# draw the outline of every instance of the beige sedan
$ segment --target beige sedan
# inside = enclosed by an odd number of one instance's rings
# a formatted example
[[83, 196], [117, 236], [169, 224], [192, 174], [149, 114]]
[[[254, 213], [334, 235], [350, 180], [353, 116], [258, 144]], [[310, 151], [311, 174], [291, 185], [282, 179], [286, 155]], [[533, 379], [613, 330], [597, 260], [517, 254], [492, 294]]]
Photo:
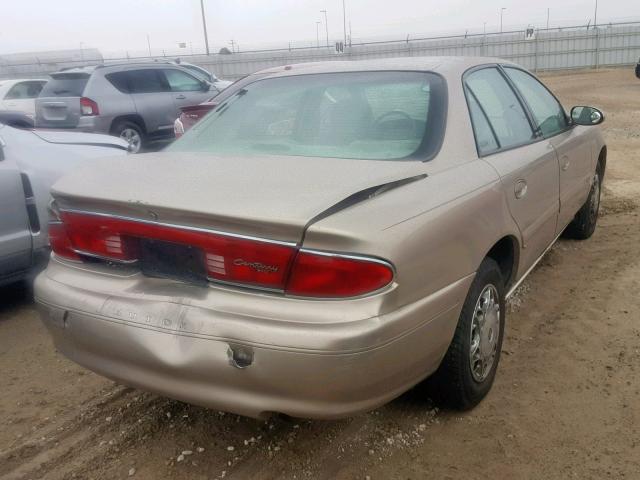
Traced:
[[76, 362], [114, 380], [188, 402], [260, 418], [274, 412], [303, 417], [334, 418], [376, 408], [432, 375], [435, 393], [450, 406], [464, 409], [476, 405], [490, 390], [499, 361], [505, 321], [505, 300], [563, 231], [576, 238], [588, 238], [595, 229], [607, 151], [597, 126], [604, 117], [595, 107], [574, 107], [569, 115], [544, 85], [521, 67], [498, 59], [437, 57], [292, 65], [253, 74], [224, 91], [213, 111], [164, 152], [108, 160], [65, 177], [54, 186], [49, 232], [53, 252], [48, 268], [36, 279], [35, 296], [58, 350]]

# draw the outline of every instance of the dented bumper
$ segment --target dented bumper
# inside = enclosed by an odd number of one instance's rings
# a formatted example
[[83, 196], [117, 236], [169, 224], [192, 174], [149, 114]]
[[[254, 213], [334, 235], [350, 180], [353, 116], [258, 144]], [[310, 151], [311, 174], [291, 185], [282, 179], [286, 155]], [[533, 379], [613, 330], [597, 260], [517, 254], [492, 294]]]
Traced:
[[[57, 349], [78, 364], [119, 382], [187, 402], [254, 417], [262, 417], [274, 412], [308, 418], [336, 418], [372, 409], [392, 399], [434, 371], [448, 347], [471, 277], [467, 277], [420, 301], [384, 315], [369, 315], [370, 309], [379, 309], [379, 299], [360, 299], [347, 302], [324, 302], [287, 299], [214, 288], [204, 288], [196, 296], [180, 295], [180, 285], [168, 292], [166, 282], [138, 276], [119, 278], [104, 276], [95, 286], [82, 283], [87, 275], [52, 260], [50, 267], [36, 278], [35, 291], [43, 321], [52, 335]], [[279, 318], [274, 316], [278, 308], [283, 309]]]

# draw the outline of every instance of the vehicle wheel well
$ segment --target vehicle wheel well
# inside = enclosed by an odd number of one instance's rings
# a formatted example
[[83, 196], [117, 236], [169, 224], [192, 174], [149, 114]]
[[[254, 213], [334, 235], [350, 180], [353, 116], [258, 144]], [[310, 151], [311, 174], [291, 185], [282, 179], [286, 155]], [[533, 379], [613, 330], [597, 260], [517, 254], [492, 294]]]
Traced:
[[505, 288], [508, 290], [512, 282], [515, 271], [515, 267], [518, 255], [517, 240], [512, 236], [505, 236], [495, 243], [485, 256], [493, 259], [498, 264], [505, 282]]
[[143, 134], [146, 134], [146, 127], [143, 119], [140, 115], [134, 114], [125, 115], [119, 116], [114, 119], [111, 124], [110, 131], [113, 134], [116, 126], [121, 122], [126, 121], [134, 123], [141, 129]]
[[603, 146], [599, 154], [597, 168], [601, 178], [601, 182], [604, 176], [606, 165], [607, 149], [606, 145], [604, 146]]

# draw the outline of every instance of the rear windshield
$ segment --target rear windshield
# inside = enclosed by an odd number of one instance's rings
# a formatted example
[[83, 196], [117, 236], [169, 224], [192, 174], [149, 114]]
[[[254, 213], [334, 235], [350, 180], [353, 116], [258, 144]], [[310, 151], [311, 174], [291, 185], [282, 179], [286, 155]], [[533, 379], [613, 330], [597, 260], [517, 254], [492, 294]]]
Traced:
[[237, 155], [258, 155], [262, 154], [383, 160], [419, 158], [425, 160], [437, 152], [443, 136], [446, 99], [444, 80], [436, 74], [412, 72], [355, 72], [291, 76], [260, 80], [245, 86], [226, 96], [218, 107], [171, 146], [168, 150]]
[[40, 97], [81, 97], [85, 87], [89, 79], [89, 75], [86, 74], [70, 73], [68, 74], [58, 74], [52, 75], [52, 79], [47, 82], [40, 93]]

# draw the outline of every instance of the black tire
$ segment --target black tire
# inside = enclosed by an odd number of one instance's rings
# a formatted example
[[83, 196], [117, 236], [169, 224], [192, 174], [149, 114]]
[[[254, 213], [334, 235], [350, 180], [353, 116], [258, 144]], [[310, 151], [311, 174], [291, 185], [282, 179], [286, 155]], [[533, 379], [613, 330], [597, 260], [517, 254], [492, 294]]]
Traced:
[[143, 148], [145, 141], [143, 130], [138, 124], [130, 121], [118, 121], [112, 128], [112, 135], [116, 136], [121, 138], [129, 143], [129, 151], [132, 153], [138, 153]]
[[[503, 338], [505, 321], [505, 289], [503, 277], [498, 265], [492, 258], [485, 258], [478, 269], [463, 305], [453, 339], [438, 370], [431, 379], [432, 396], [440, 403], [447, 407], [463, 410], [469, 409], [475, 406], [487, 395], [493, 383], [499, 361]], [[497, 339], [490, 350], [495, 353], [491, 365], [482, 372], [473, 373], [471, 363], [472, 339], [472, 328], [477, 307], [482, 306], [480, 297], [487, 289], [492, 292], [490, 285], [494, 287], [496, 296], [495, 300], [500, 309], [490, 321], [495, 326], [496, 318], [499, 323], [497, 327]], [[482, 376], [481, 380], [475, 377]]]
[[594, 232], [596, 227], [599, 211], [601, 192], [602, 178], [601, 169], [598, 167], [594, 175], [590, 192], [586, 201], [577, 213], [572, 221], [567, 227], [565, 231], [566, 236], [576, 239], [581, 240], [590, 238]]

